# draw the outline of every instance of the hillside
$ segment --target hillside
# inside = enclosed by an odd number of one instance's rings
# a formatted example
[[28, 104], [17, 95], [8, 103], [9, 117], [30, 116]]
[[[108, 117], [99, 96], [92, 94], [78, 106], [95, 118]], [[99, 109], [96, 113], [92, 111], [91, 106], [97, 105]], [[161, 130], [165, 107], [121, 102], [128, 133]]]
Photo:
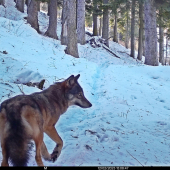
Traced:
[[[101, 47], [94, 48], [87, 44], [83, 46], [79, 44], [78, 46], [80, 58], [78, 59], [64, 53], [65, 46], [62, 46], [59, 40], [54, 40], [39, 34], [27, 24], [23, 18], [26, 14], [22, 14], [16, 10], [12, 1], [8, 0], [6, 9], [0, 5], [0, 102], [16, 95], [24, 93], [30, 94], [41, 90], [35, 87], [29, 87], [22, 84], [29, 82], [37, 82], [45, 78], [45, 83], [44, 88], [48, 88], [54, 82], [63, 80], [72, 75], [81, 74], [79, 82], [83, 89], [86, 97], [94, 106], [88, 109], [83, 109], [77, 106], [70, 107], [65, 114], [61, 116], [55, 127], [65, 143], [61, 155], [55, 163], [44, 161], [44, 166], [170, 166], [170, 137], [169, 139], [170, 128], [170, 67], [164, 66], [153, 67], [145, 65], [135, 59], [128, 56], [129, 50], [114, 42], [110, 42], [110, 48], [121, 57], [117, 58]], [[44, 12], [39, 13], [40, 27], [43, 33], [47, 27], [48, 18]], [[45, 135], [44, 140], [50, 153], [53, 151], [55, 144], [49, 137]], [[36, 166], [34, 148], [28, 165], [31, 166]], [[58, 19], [58, 25], [57, 32], [60, 36], [61, 25]], [[17, 17], [13, 18], [15, 12]], [[0, 151], [0, 157], [2, 161], [2, 156]]]

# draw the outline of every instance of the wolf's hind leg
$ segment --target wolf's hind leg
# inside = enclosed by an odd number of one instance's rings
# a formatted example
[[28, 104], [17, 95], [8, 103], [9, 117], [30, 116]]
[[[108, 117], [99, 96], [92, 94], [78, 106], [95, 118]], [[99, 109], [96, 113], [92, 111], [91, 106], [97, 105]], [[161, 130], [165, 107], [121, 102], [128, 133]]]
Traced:
[[44, 166], [41, 158], [41, 146], [43, 142], [43, 134], [40, 133], [39, 135], [40, 136], [34, 139], [36, 147], [36, 154], [35, 158], [38, 166]]
[[2, 153], [3, 159], [1, 165], [2, 166], [9, 166], [8, 161], [8, 157], [6, 152], [4, 143], [2, 141], [1, 143]]

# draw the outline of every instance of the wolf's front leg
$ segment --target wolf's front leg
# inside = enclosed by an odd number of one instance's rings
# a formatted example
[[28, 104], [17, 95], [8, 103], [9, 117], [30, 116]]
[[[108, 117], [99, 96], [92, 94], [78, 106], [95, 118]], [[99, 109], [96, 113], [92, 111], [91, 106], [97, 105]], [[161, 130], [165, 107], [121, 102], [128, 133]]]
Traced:
[[51, 161], [51, 156], [48, 151], [44, 142], [44, 140], [41, 146], [41, 154], [44, 159], [48, 161]]
[[61, 153], [61, 151], [62, 147], [61, 150], [57, 144], [53, 151], [51, 155], [51, 158], [53, 162], [55, 162]]
[[51, 155], [51, 158], [53, 162], [55, 162], [59, 156], [61, 152], [63, 146], [63, 142], [61, 138], [58, 134], [54, 126], [51, 126], [49, 127], [44, 130], [47, 135], [55, 142], [56, 142], [56, 146], [53, 151]]

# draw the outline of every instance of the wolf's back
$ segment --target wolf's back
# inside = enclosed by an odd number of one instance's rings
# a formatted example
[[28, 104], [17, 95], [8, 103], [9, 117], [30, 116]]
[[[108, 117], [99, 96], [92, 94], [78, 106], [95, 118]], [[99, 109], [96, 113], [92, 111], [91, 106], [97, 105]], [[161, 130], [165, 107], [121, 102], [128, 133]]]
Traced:
[[14, 166], [26, 166], [28, 161], [29, 155], [28, 144], [29, 142], [28, 137], [26, 133], [25, 127], [22, 121], [22, 119], [20, 113], [20, 109], [15, 108], [17, 107], [9, 108], [7, 106], [6, 110], [7, 126], [10, 126], [6, 128], [8, 129], [7, 133], [7, 137], [5, 139], [5, 148], [7, 155], [7, 156]]

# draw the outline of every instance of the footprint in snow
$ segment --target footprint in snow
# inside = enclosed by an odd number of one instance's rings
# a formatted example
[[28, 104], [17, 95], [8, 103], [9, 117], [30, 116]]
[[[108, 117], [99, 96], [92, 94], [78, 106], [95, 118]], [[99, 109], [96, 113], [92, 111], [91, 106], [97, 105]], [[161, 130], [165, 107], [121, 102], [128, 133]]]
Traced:
[[162, 103], [165, 103], [165, 100], [159, 98], [159, 97], [157, 98], [156, 99], [156, 100]]
[[170, 110], [170, 107], [166, 106], [164, 106], [165, 109]]
[[161, 125], [167, 125], [167, 123], [162, 121], [158, 121], [157, 123]]
[[137, 97], [133, 95], [131, 95], [131, 99], [133, 100], [138, 98]]
[[100, 142], [103, 142], [106, 141], [104, 142], [108, 141], [108, 136], [109, 135], [105, 134], [101, 137]]

